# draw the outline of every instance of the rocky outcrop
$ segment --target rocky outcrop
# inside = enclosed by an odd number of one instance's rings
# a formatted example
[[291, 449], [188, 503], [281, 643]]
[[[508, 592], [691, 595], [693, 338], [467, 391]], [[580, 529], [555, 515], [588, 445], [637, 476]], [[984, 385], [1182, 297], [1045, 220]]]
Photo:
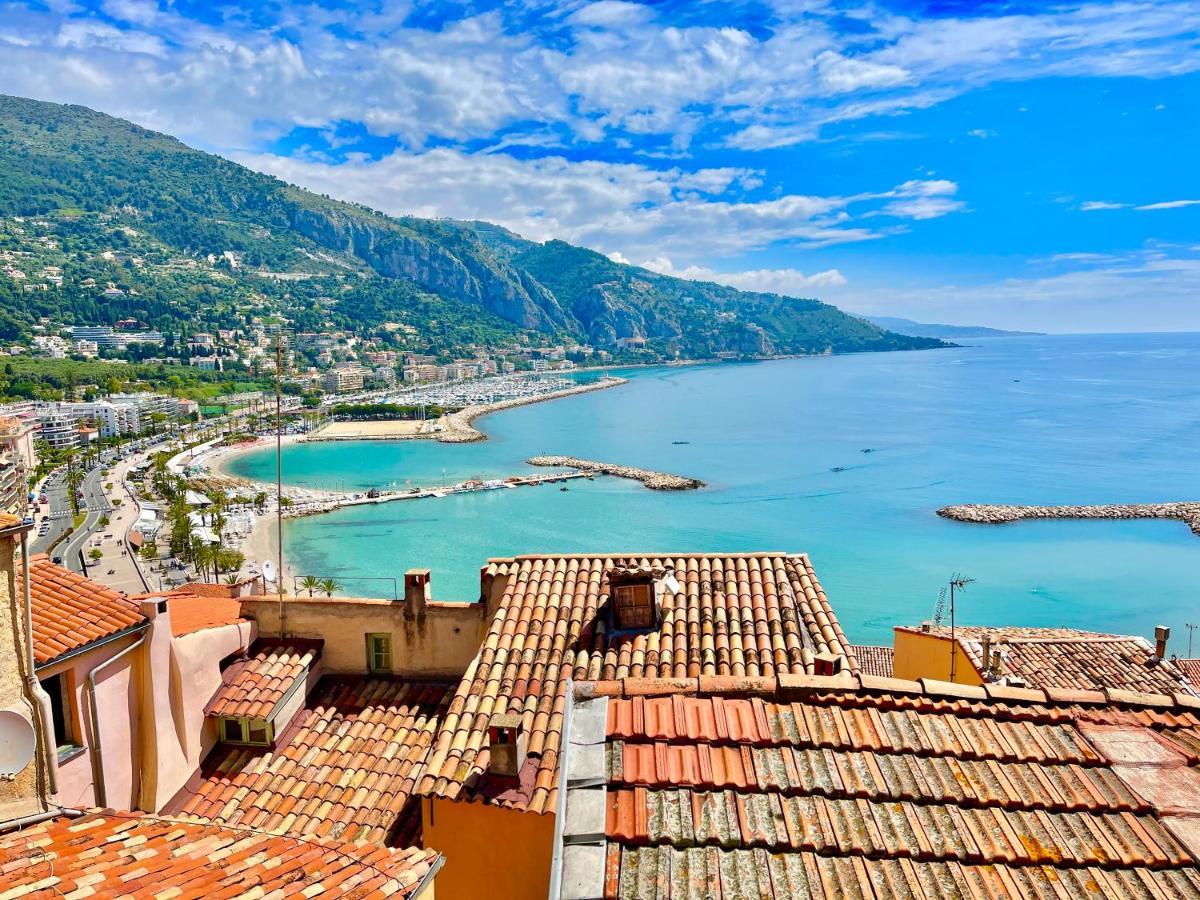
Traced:
[[586, 473], [605, 474], [639, 481], [649, 488], [655, 490], [688, 490], [697, 489], [704, 486], [704, 482], [697, 479], [633, 467], [565, 456], [557, 456], [548, 455], [534, 457], [527, 460], [529, 465], [562, 468], [572, 468]]
[[292, 212], [291, 225], [298, 232], [325, 247], [354, 255], [382, 275], [412, 281], [430, 292], [470, 302], [525, 328], [538, 330], [571, 329], [575, 324], [550, 292], [530, 275], [496, 259], [479, 244], [468, 239], [460, 232], [447, 242], [439, 243], [380, 220], [297, 206]]
[[1080, 506], [1031, 506], [976, 504], [948, 506], [937, 511], [939, 516], [962, 522], [989, 524], [1001, 524], [1030, 519], [1177, 519], [1188, 525], [1194, 534], [1200, 537], [1200, 502], [1170, 502], [1153, 504], [1115, 504]]

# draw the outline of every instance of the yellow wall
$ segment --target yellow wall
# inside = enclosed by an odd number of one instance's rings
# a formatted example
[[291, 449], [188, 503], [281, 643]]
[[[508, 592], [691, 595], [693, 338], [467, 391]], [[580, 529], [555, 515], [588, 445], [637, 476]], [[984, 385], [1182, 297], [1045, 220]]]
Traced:
[[542, 898], [547, 896], [553, 851], [555, 817], [551, 814], [528, 813], [477, 803], [457, 802], [436, 798], [422, 800], [424, 846], [443, 852], [446, 862], [436, 878], [438, 896], [443, 900], [472, 900], [485, 897], [491, 900]]
[[[914, 632], [897, 628], [894, 632], [894, 651], [893, 674], [896, 678], [914, 680], [926, 678], [950, 682], [951, 643], [947, 635]], [[983, 681], [970, 659], [959, 645], [957, 652], [954, 683], [970, 685], [982, 685]]]
[[[322, 662], [328, 673], [362, 673], [366, 671], [366, 634], [371, 633], [391, 633], [394, 674], [412, 677], [460, 677], [478, 652], [485, 628], [483, 604], [430, 603], [423, 617], [405, 617], [405, 603], [375, 599], [337, 599], [294, 597], [285, 600], [287, 633], [293, 637], [323, 638]], [[242, 615], [255, 619], [261, 635], [278, 634], [278, 600], [273, 597], [243, 598]]]

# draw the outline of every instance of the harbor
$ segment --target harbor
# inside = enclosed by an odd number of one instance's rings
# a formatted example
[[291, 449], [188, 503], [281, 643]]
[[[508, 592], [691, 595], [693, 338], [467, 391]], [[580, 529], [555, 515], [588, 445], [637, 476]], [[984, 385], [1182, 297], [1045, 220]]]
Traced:
[[960, 522], [983, 524], [1005, 524], [1023, 520], [1044, 519], [1073, 519], [1112, 520], [1145, 519], [1174, 519], [1184, 522], [1196, 536], [1200, 537], [1200, 502], [1169, 502], [1171, 503], [1037, 506], [982, 504], [970, 504], [950, 506], [936, 510], [939, 516]]

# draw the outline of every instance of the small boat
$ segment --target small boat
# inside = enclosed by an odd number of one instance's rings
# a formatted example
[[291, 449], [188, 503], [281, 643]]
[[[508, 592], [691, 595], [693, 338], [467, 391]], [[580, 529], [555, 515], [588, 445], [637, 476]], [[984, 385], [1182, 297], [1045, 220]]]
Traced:
[[672, 442], [673, 445], [686, 445], [690, 444], [690, 441], [683, 441], [677, 440]]
[[847, 468], [843, 466], [838, 466], [830, 469], [831, 472], [836, 473], [844, 472]]
[[565, 492], [569, 490], [569, 488], [565, 485], [559, 488], [560, 491]]

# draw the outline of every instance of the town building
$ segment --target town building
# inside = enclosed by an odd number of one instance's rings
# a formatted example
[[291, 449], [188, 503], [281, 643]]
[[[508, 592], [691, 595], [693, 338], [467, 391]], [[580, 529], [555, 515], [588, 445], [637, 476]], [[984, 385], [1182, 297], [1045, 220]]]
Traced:
[[1181, 668], [1166, 656], [1170, 629], [1157, 628], [1155, 645], [1144, 638], [1062, 628], [998, 627], [957, 626], [952, 633], [949, 627], [926, 623], [918, 627], [898, 626], [894, 629], [894, 676], [902, 679], [931, 678], [962, 684], [1004, 683], [1022, 687], [1099, 691], [1110, 688], [1151, 693], [1189, 692], [1200, 696]]
[[355, 366], [351, 367], [341, 367], [325, 374], [322, 380], [322, 385], [325, 391], [331, 393], [345, 393], [362, 390], [364, 383], [364, 370], [360, 367]]

